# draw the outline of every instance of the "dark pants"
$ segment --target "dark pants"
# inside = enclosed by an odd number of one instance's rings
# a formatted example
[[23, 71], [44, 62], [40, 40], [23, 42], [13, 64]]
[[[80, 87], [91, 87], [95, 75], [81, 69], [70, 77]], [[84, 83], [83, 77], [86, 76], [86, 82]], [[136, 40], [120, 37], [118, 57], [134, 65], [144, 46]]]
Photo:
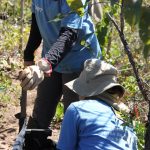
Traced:
[[[62, 74], [55, 72], [53, 72], [51, 76], [52, 77], [46, 77], [42, 83], [38, 86], [37, 93], [37, 97], [35, 101], [35, 104], [33, 112], [33, 119], [36, 120], [37, 126], [39, 128], [48, 128], [55, 114], [57, 105], [63, 94], [64, 111], [65, 111], [71, 102], [78, 101], [79, 99], [78, 95], [76, 94], [64, 85], [66, 83], [78, 77], [79, 75], [79, 73], [66, 74]], [[32, 124], [30, 127], [32, 128]]]

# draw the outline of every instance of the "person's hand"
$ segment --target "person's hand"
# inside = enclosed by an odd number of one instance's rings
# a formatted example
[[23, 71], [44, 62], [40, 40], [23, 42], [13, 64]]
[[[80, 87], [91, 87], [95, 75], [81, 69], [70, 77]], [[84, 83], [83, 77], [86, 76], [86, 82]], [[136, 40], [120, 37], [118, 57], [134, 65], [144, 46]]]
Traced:
[[31, 66], [26, 67], [23, 71], [21, 71], [19, 75], [19, 79], [21, 80], [21, 85], [24, 91], [25, 90], [31, 90], [33, 89], [39, 84], [43, 81], [44, 77], [44, 72], [41, 70], [40, 70], [39, 66], [33, 65]]
[[24, 61], [24, 67], [31, 66], [35, 64], [35, 62], [33, 61]]
[[38, 61], [36, 65], [29, 66], [24, 69], [24, 70], [20, 72], [19, 77], [19, 78], [21, 81], [21, 85], [24, 90], [31, 90], [33, 89], [42, 82], [44, 78], [44, 74], [47, 74], [45, 75], [50, 76], [52, 72], [51, 64], [47, 61], [43, 59], [42, 59]]

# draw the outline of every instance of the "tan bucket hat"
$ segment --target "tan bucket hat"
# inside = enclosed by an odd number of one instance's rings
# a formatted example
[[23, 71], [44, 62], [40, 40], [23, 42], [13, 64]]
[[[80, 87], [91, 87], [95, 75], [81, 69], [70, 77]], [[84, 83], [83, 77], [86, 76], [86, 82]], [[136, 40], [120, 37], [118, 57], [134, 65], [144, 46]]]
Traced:
[[78, 78], [65, 84], [65, 85], [76, 93], [81, 96], [88, 97], [98, 95], [111, 88], [117, 86], [120, 94], [119, 96], [122, 97], [125, 91], [123, 87], [118, 83], [117, 82], [117, 69], [113, 66], [112, 65], [100, 60], [101, 59], [89, 59], [85, 61], [83, 70]]

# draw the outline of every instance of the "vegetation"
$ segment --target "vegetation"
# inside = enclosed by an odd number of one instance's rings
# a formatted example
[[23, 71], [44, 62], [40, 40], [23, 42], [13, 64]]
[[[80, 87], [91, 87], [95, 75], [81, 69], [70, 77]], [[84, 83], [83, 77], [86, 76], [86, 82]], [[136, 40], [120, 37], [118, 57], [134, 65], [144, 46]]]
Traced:
[[[142, 150], [144, 147], [144, 143], [145, 127], [147, 120], [147, 116], [149, 109], [149, 101], [146, 100], [137, 83], [137, 79], [130, 60], [123, 42], [118, 31], [117, 32], [116, 27], [111, 19], [114, 19], [115, 22], [124, 36], [134, 61], [137, 73], [142, 82], [142, 87], [146, 93], [149, 100], [150, 100], [150, 96], [147, 94], [150, 90], [150, 63], [149, 59], [150, 53], [150, 18], [149, 20], [150, 12], [150, 4], [149, 0], [110, 0], [112, 1], [104, 0], [99, 0], [103, 7], [103, 17], [100, 22], [95, 24], [96, 28], [96, 33], [100, 42], [103, 54], [103, 59], [109, 62], [118, 67], [119, 71], [119, 78], [120, 82], [126, 89], [126, 93], [123, 101], [128, 104], [131, 110], [132, 115], [125, 117], [131, 119], [138, 137], [139, 143], [138, 141], [139, 149]], [[23, 8], [24, 12], [23, 18], [20, 17], [21, 11], [21, 4], [19, 0], [2, 0], [0, 7], [0, 73], [0, 103], [7, 103], [10, 99], [8, 94], [6, 95], [5, 93], [16, 93], [20, 90], [18, 86], [17, 87], [18, 90], [12, 86], [12, 82], [16, 79], [17, 71], [15, 71], [23, 67], [22, 52], [27, 41], [30, 28], [30, 17], [31, 13], [30, 10], [31, 0], [26, 0]], [[63, 108], [61, 102], [57, 109], [55, 120], [60, 121], [63, 116]], [[73, 11], [77, 10], [78, 13], [84, 13], [82, 8], [85, 7], [78, 3], [79, 9], [73, 7]], [[21, 49], [20, 42], [23, 38], [23, 49]], [[54, 20], [59, 20], [62, 16], [57, 16]], [[70, 6], [72, 5], [71, 0], [68, 0]], [[21, 31], [23, 21], [23, 34]], [[77, 2], [81, 0], [75, 1]]]

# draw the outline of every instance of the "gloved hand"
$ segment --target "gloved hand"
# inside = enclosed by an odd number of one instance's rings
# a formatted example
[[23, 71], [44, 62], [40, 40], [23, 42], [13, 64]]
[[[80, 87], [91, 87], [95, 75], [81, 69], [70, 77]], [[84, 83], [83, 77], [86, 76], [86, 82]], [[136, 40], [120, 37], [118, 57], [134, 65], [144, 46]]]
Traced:
[[44, 59], [42, 59], [38, 61], [36, 65], [29, 66], [24, 69], [24, 70], [20, 72], [19, 77], [19, 78], [21, 81], [21, 85], [24, 90], [31, 90], [33, 89], [42, 82], [44, 78], [44, 74], [46, 74], [46, 76], [50, 76], [52, 72], [52, 68], [50, 63]]

